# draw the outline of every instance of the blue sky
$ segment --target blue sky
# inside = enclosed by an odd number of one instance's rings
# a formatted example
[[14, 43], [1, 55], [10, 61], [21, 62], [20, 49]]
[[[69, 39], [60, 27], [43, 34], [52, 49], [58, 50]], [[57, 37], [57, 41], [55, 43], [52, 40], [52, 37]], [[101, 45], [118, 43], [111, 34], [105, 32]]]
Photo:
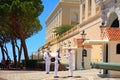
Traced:
[[27, 43], [29, 54], [32, 54], [32, 52], [37, 51], [39, 47], [44, 45], [45, 43], [46, 29], [45, 31], [46, 27], [45, 22], [48, 17], [51, 13], [57, 4], [58, 4], [59, 0], [52, 0], [54, 1], [48, 0], [41, 0], [43, 1], [44, 9], [43, 13], [39, 16], [40, 22], [42, 25], [43, 29], [40, 31], [39, 32], [39, 33], [35, 35], [28, 39], [27, 38]]
[[[43, 28], [43, 29], [36, 34], [26, 40], [26, 42], [28, 50], [28, 54], [29, 56], [33, 53], [31, 52], [36, 52], [37, 51], [39, 47], [43, 46], [45, 43], [46, 32], [45, 34], [46, 29], [45, 31], [46, 27], [45, 22], [47, 18], [55, 7], [59, 1], [60, 0], [42, 0], [44, 6], [44, 10], [40, 16], [39, 15], [40, 22]], [[7, 47], [8, 49], [10, 55], [11, 53], [10, 57], [12, 58], [13, 57], [12, 52], [11, 43], [10, 43], [6, 45], [8, 46]], [[0, 52], [0, 59], [1, 61], [1, 56], [2, 56]], [[22, 58], [23, 60], [23, 56], [22, 54]]]

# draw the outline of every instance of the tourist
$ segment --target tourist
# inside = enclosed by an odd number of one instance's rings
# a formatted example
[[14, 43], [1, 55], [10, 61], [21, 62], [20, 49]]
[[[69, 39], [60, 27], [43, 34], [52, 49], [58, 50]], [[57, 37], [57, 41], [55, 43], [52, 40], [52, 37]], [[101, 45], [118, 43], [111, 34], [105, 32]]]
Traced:
[[6, 63], [4, 59], [2, 59], [1, 62], [1, 69], [4, 69], [6, 64]]

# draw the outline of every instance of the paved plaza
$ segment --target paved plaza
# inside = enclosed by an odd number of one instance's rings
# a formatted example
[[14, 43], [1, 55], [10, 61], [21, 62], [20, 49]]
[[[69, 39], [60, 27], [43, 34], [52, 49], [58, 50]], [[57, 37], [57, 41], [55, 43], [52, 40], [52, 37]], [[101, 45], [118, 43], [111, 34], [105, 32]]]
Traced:
[[74, 76], [72, 77], [68, 77], [68, 71], [60, 71], [58, 72], [59, 78], [53, 78], [53, 72], [52, 70], [49, 74], [45, 74], [45, 72], [43, 71], [28, 71], [24, 70], [26, 71], [20, 70], [22, 71], [14, 70], [0, 70], [0, 80], [120, 80], [120, 78], [107, 78], [99, 77], [98, 74], [99, 70], [91, 69], [93, 70], [80, 70], [74, 71]]

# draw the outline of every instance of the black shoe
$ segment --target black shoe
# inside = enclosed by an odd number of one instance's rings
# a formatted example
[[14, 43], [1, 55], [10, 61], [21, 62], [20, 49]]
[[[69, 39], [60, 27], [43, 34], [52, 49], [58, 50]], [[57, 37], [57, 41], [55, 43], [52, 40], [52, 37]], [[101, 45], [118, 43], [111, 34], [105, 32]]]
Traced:
[[59, 76], [54, 76], [54, 78], [59, 78]]
[[49, 74], [49, 72], [45, 73], [48, 74]]

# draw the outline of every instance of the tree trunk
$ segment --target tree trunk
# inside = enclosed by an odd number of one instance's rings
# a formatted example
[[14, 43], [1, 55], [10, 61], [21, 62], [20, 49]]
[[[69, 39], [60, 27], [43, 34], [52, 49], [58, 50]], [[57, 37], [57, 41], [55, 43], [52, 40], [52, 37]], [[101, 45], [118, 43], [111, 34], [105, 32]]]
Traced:
[[13, 27], [12, 27], [15, 32], [20, 39], [21, 42], [23, 47], [24, 54], [25, 60], [29, 60], [27, 48], [25, 41], [25, 37], [24, 36], [20, 25], [15, 18], [11, 15], [9, 17], [10, 21], [11, 20]]
[[11, 31], [11, 41], [13, 52], [14, 62], [14, 66], [17, 67], [17, 59], [16, 56], [17, 58], [16, 53], [14, 41], [14, 37]]
[[25, 41], [25, 39], [23, 35], [22, 34], [18, 35], [20, 36], [20, 38], [23, 48], [25, 60], [29, 60], [27, 48]]
[[8, 54], [8, 50], [6, 46], [6, 42], [4, 47], [5, 49], [4, 50], [5, 54], [6, 52], [7, 60], [11, 60], [10, 56]]
[[29, 60], [28, 54], [27, 47], [25, 40], [25, 38], [22, 31], [20, 24], [16, 22], [16, 24], [18, 27], [16, 30], [17, 33], [19, 37], [23, 48], [25, 60]]
[[18, 65], [20, 65], [21, 56], [22, 52], [22, 45], [21, 43], [20, 48], [18, 52]]

